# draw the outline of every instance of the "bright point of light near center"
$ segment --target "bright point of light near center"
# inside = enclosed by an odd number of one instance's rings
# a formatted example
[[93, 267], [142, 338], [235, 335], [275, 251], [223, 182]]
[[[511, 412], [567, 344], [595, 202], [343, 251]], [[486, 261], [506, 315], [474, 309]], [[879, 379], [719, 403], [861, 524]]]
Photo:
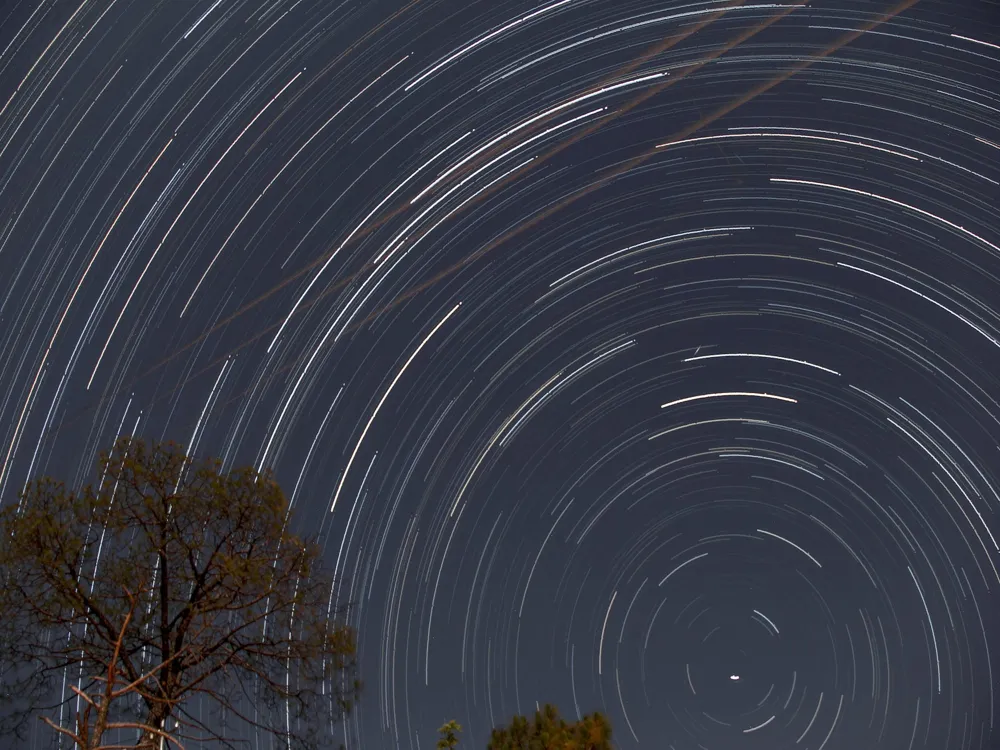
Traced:
[[735, 675], [731, 675], [730, 678], [731, 680], [736, 681], [740, 679], [740, 677], [739, 676], [734, 674]]

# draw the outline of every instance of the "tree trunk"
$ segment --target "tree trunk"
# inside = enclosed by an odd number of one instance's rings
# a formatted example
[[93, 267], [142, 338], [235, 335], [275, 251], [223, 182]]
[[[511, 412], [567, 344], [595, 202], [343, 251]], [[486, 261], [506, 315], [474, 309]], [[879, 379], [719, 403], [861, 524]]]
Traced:
[[[143, 725], [164, 731], [169, 712], [164, 704], [156, 703], [148, 709], [146, 717]], [[144, 750], [160, 750], [162, 745], [163, 750], [168, 750], [168, 746], [162, 742], [162, 736], [153, 732], [143, 731], [135, 746]]]

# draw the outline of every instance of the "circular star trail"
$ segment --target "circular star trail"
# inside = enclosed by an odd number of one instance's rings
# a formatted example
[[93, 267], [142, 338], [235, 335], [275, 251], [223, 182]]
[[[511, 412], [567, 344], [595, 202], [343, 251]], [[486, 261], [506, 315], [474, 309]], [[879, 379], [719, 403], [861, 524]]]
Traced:
[[317, 0], [30, 0], [5, 6], [0, 35], [0, 498], [10, 503], [30, 476], [49, 472], [74, 485], [92, 479], [93, 455], [123, 433], [173, 439], [235, 465], [274, 466], [305, 530], [317, 531], [360, 636], [362, 702], [333, 735], [352, 748], [426, 748], [448, 718], [463, 724], [462, 746], [484, 747], [490, 727], [552, 701], [568, 716], [601, 709], [613, 720], [618, 748], [984, 750], [995, 746], [1000, 557], [1000, 8], [993, 2], [815, 0], [811, 2], [545, 0], [336, 3]]

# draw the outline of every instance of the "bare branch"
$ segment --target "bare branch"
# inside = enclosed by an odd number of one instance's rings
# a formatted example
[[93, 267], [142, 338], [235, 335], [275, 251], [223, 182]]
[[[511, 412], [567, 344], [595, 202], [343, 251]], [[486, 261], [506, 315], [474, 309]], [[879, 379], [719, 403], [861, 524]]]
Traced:
[[86, 746], [81, 738], [70, 730], [56, 724], [47, 717], [41, 715], [40, 719], [51, 727], [56, 731], [71, 738], [79, 747], [84, 748]]
[[[141, 730], [161, 737], [170, 742], [178, 746], [181, 750], [185, 750], [183, 745], [167, 732], [145, 724], [133, 722], [112, 722], [107, 725], [107, 728], [112, 729], [132, 728]], [[116, 746], [102, 746], [103, 749]]]

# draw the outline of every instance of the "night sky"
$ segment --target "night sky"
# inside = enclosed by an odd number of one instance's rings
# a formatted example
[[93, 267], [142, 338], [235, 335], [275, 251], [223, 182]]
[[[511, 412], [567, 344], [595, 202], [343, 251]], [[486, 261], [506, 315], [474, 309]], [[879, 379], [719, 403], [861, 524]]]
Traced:
[[463, 724], [462, 748], [484, 747], [491, 726], [552, 701], [570, 718], [597, 709], [612, 718], [617, 747], [686, 750], [985, 750], [1000, 747], [995, 680], [1000, 667], [1000, 6], [990, 0], [821, 0], [795, 4], [690, 0], [9, 0], [0, 12], [0, 498], [11, 503], [29, 477], [48, 472], [74, 485], [94, 480], [94, 455], [124, 433], [173, 440], [232, 465], [273, 466], [305, 531], [317, 532], [360, 637], [362, 702], [336, 733], [351, 748], [425, 750], [449, 718]]

